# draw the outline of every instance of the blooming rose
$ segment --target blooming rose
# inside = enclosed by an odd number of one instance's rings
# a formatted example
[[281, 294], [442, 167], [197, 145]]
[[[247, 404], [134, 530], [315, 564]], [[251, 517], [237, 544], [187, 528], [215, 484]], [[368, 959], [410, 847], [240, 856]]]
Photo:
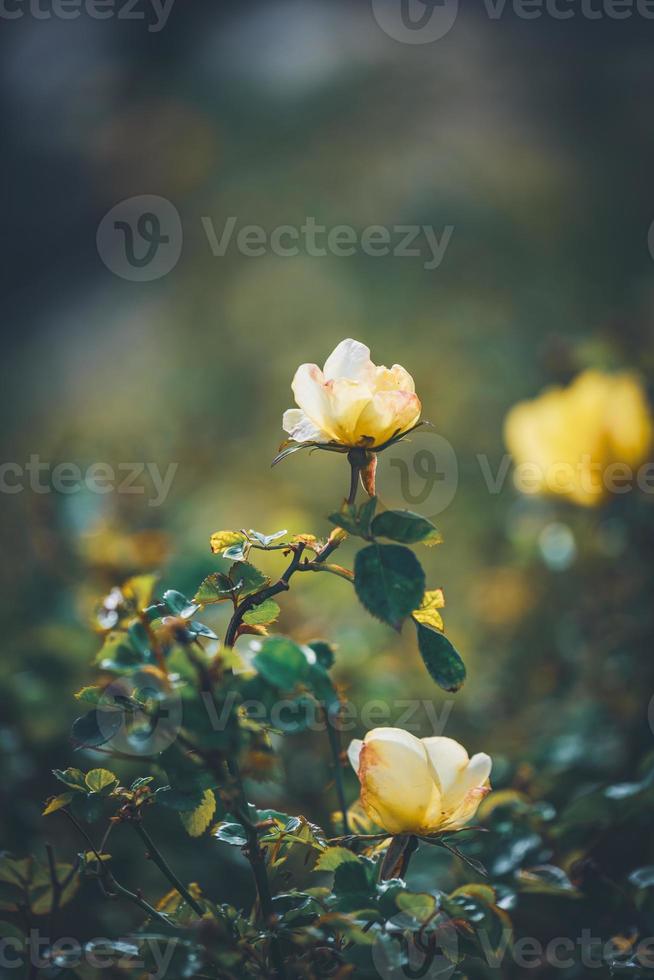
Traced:
[[413, 379], [403, 367], [395, 365], [390, 369], [372, 364], [369, 347], [357, 341], [346, 339], [340, 343], [326, 361], [322, 372], [316, 364], [303, 364], [297, 370], [292, 383], [292, 388], [298, 408], [286, 410], [283, 419], [283, 428], [295, 442], [336, 443], [344, 446], [375, 448], [415, 426], [421, 414], [421, 404], [416, 394]]
[[490, 790], [489, 779], [492, 763], [488, 754], [478, 753], [470, 759], [465, 749], [453, 739], [442, 737], [429, 737], [420, 739], [401, 729], [391, 728], [377, 728], [368, 732], [363, 741], [356, 739], [349, 744], [348, 757], [361, 782], [361, 803], [372, 820], [391, 834], [428, 834], [459, 829], [473, 817], [480, 802]]
[[640, 380], [632, 373], [609, 374], [594, 370], [585, 370], [566, 388], [552, 388], [533, 400], [519, 403], [509, 411], [504, 424], [505, 443], [517, 464], [529, 464], [528, 479], [529, 491], [562, 495], [585, 507], [600, 503], [606, 495], [611, 464], [622, 464], [637, 467], [646, 460], [651, 447], [654, 431], [648, 403]]

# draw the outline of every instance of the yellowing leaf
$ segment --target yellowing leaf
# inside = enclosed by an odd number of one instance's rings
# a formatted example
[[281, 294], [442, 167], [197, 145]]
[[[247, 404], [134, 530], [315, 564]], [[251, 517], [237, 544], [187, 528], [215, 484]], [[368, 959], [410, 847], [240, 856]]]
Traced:
[[338, 846], [328, 848], [322, 852], [314, 868], [315, 871], [334, 871], [341, 865], [348, 862], [358, 863], [358, 858], [353, 852], [344, 847]]
[[73, 695], [78, 700], [86, 703], [97, 704], [103, 691], [99, 686], [85, 686]]
[[216, 807], [216, 802], [214, 794], [212, 790], [208, 789], [204, 792], [202, 803], [192, 811], [179, 813], [181, 820], [188, 834], [192, 837], [199, 837], [209, 826], [215, 813]]
[[142, 610], [151, 603], [154, 590], [158, 577], [156, 574], [145, 574], [132, 577], [123, 584], [121, 591], [126, 598], [133, 601], [138, 609]]
[[222, 530], [211, 535], [210, 542], [211, 549], [214, 554], [218, 554], [228, 548], [241, 543], [246, 540], [246, 535], [240, 531], [236, 531]]
[[176, 889], [170, 889], [156, 904], [157, 910], [173, 916], [177, 911], [182, 901], [182, 897]]
[[292, 539], [292, 542], [304, 544], [307, 548], [315, 552], [319, 551], [320, 543], [318, 539], [315, 535], [305, 533], [295, 535]]
[[117, 784], [118, 780], [116, 776], [108, 770], [102, 769], [93, 769], [88, 772], [85, 778], [86, 785], [91, 792], [100, 792], [106, 788], [112, 787]]
[[438, 610], [444, 607], [444, 597], [442, 589], [435, 589], [437, 590], [426, 591], [421, 604], [419, 608], [413, 612], [412, 617], [418, 622], [443, 632], [444, 628], [443, 620]]
[[489, 885], [481, 883], [473, 883], [461, 886], [451, 893], [448, 897], [452, 898], [467, 895], [478, 899], [489, 905], [494, 905], [498, 899], [494, 889]]
[[72, 801], [74, 793], [65, 793], [55, 797], [51, 797], [46, 803], [46, 805], [42, 813], [43, 816], [51, 814], [61, 809], [69, 804]]
[[348, 538], [348, 534], [342, 527], [337, 527], [329, 534], [328, 542], [330, 545], [336, 543], [340, 544]]

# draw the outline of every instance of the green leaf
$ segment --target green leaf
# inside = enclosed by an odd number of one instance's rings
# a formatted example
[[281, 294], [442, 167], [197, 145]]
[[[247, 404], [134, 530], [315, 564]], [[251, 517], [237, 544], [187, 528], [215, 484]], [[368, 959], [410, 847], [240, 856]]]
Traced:
[[440, 533], [431, 521], [419, 515], [409, 511], [389, 510], [383, 512], [376, 517], [372, 523], [372, 535], [382, 537], [404, 544], [410, 544], [423, 543], [431, 546], [442, 542], [442, 538]]
[[223, 553], [223, 558], [239, 561], [247, 559], [251, 546], [250, 542], [246, 538], [242, 542], [231, 546], [225, 549]]
[[63, 771], [56, 769], [52, 771], [55, 778], [71, 789], [86, 793], [87, 791], [85, 774], [79, 769], [75, 768], [68, 768]]
[[84, 779], [87, 787], [90, 792], [99, 793], [105, 790], [112, 789], [118, 784], [118, 778], [109, 770], [98, 768], [89, 771]]
[[327, 670], [331, 668], [335, 661], [335, 655], [332, 646], [327, 642], [319, 640], [309, 642], [308, 646], [313, 650], [316, 655], [317, 662], [323, 669]]
[[241, 824], [228, 820], [224, 820], [214, 829], [213, 834], [217, 839], [236, 846], [243, 846], [247, 844], [247, 838], [245, 830]]
[[269, 535], [266, 535], [251, 529], [247, 532], [250, 539], [251, 539], [261, 548], [266, 549], [279, 542], [281, 538], [288, 534], [288, 531], [284, 529], [273, 533]]
[[331, 514], [328, 519], [338, 527], [342, 528], [352, 535], [359, 536], [369, 540], [372, 536], [371, 525], [377, 502], [377, 497], [371, 497], [358, 508], [353, 504], [345, 502], [339, 511]]
[[167, 590], [163, 595], [163, 601], [172, 615], [184, 618], [190, 618], [197, 609], [197, 604], [193, 602], [181, 593], [175, 590]]
[[31, 863], [29, 858], [23, 859], [16, 859], [5, 854], [0, 857], [0, 881], [16, 886], [23, 887], [27, 882], [31, 873]]
[[374, 880], [376, 865], [370, 860], [358, 857], [356, 862], [347, 861], [339, 865], [334, 874], [333, 890], [338, 897], [338, 908], [342, 911], [354, 911], [359, 909], [374, 908], [376, 903], [376, 896]]
[[194, 602], [199, 603], [204, 605], [214, 603], [226, 601], [232, 597], [234, 593], [234, 584], [228, 576], [220, 572], [216, 572], [205, 578], [199, 587], [194, 597]]
[[326, 848], [320, 856], [314, 868], [315, 871], [334, 871], [343, 864], [347, 862], [351, 862], [358, 863], [358, 858], [353, 852], [344, 847], [338, 846]]
[[274, 635], [263, 640], [253, 662], [257, 670], [267, 682], [283, 691], [291, 691], [301, 680], [306, 680], [309, 674], [309, 664], [305, 653], [300, 646], [284, 636]]
[[428, 893], [415, 893], [404, 890], [398, 892], [395, 899], [397, 907], [402, 911], [409, 914], [419, 921], [424, 923], [434, 915], [437, 909], [437, 902], [435, 897]]
[[354, 568], [356, 592], [362, 604], [373, 615], [399, 630], [404, 619], [420, 605], [425, 591], [425, 574], [415, 555], [408, 548], [396, 545], [380, 545], [375, 543], [357, 552]]
[[90, 712], [76, 719], [72, 726], [71, 738], [78, 747], [97, 747], [106, 743], [118, 733], [123, 723], [123, 714], [121, 710], [107, 707], [106, 709]]
[[428, 671], [431, 676], [440, 687], [449, 692], [456, 692], [463, 684], [466, 678], [466, 668], [461, 658], [453, 646], [443, 633], [423, 624], [416, 622], [419, 649]]
[[138, 619], [128, 627], [128, 634], [133, 646], [145, 660], [151, 658], [150, 638], [146, 629], [140, 621]]
[[266, 599], [265, 601], [244, 614], [243, 618], [243, 622], [248, 625], [268, 625], [276, 621], [280, 613], [280, 606], [272, 599]]
[[114, 631], [106, 635], [102, 647], [96, 657], [96, 663], [104, 670], [121, 672], [126, 671], [142, 666], [147, 660], [136, 649], [127, 633]]
[[191, 811], [183, 812], [179, 813], [180, 818], [188, 834], [192, 837], [198, 837], [207, 829], [211, 822], [215, 813], [216, 807], [216, 800], [213, 791], [208, 789], [204, 792], [202, 801], [199, 806]]
[[247, 562], [239, 561], [232, 565], [229, 572], [229, 576], [234, 586], [236, 592], [242, 597], [246, 596], [259, 591], [269, 583], [269, 578], [253, 565]]

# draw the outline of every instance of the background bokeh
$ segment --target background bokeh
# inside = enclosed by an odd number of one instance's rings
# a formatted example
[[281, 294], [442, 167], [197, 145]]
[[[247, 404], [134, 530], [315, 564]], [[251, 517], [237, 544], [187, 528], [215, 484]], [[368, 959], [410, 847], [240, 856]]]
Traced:
[[[508, 475], [499, 493], [490, 493], [477, 455], [484, 454], [494, 475], [503, 460], [502, 420], [509, 406], [586, 366], [635, 368], [651, 378], [653, 261], [647, 235], [654, 216], [652, 93], [654, 22], [641, 19], [523, 20], [508, 10], [496, 21], [464, 2], [452, 31], [434, 44], [403, 44], [382, 31], [367, 3], [309, 0], [239, 4], [176, 0], [165, 28], [153, 33], [140, 21], [39, 18], [30, 13], [2, 25], [2, 102], [5, 116], [4, 291], [2, 370], [2, 460], [24, 466], [35, 453], [46, 465], [143, 462], [176, 469], [170, 492], [159, 506], [151, 506], [152, 483], [140, 478], [145, 493], [3, 493], [0, 514], [2, 649], [0, 824], [2, 845], [18, 855], [40, 849], [46, 833], [64, 853], [78, 846], [56, 816], [44, 828], [42, 801], [55, 791], [49, 770], [98, 762], [68, 743], [69, 725], [79, 711], [71, 693], [89, 679], [98, 641], [87, 621], [93, 599], [137, 569], [161, 568], [162, 585], [189, 592], [216, 566], [207, 546], [211, 531], [230, 527], [319, 532], [347, 489], [346, 461], [329, 453], [297, 454], [271, 471], [295, 367], [304, 360], [322, 362], [339, 340], [350, 335], [370, 345], [376, 363], [400, 362], [414, 375], [426, 416], [455, 450], [458, 477], [454, 498], [436, 519], [446, 542], [423, 558], [431, 583], [446, 588], [445, 622], [470, 671], [462, 693], [449, 698], [429, 682], [410, 635], [397, 636], [365, 615], [343, 581], [307, 575], [284, 600], [280, 628], [302, 639], [323, 635], [338, 645], [337, 676], [351, 700], [426, 698], [446, 721], [445, 733], [496, 756], [496, 784], [526, 787], [559, 807], [596, 781], [633, 779], [639, 761], [654, 745], [647, 709], [652, 692], [652, 496], [617, 498], [597, 511], [519, 497]], [[416, 225], [455, 228], [439, 268], [426, 270], [423, 257], [242, 255], [232, 242], [224, 256], [213, 256], [201, 218], [210, 218], [219, 234], [229, 215], [241, 225], [302, 225], [309, 215], [325, 226]], [[96, 248], [97, 225], [112, 206], [136, 195], [160, 195], [178, 209], [183, 229], [182, 257], [168, 274], [152, 281], [131, 282], [111, 272]], [[286, 739], [280, 777], [252, 789], [257, 801], [326, 820], [335, 803], [328, 762], [319, 738]], [[248, 890], [247, 873], [229, 849], [207, 840], [186, 845], [189, 875], [219, 893], [231, 862]], [[70, 913], [88, 936], [107, 924], [127, 929], [134, 913], [90, 902]], [[401, 504], [400, 468], [382, 464], [381, 500]], [[419, 710], [420, 734], [430, 734], [430, 718]], [[414, 495], [425, 485], [409, 470]]]

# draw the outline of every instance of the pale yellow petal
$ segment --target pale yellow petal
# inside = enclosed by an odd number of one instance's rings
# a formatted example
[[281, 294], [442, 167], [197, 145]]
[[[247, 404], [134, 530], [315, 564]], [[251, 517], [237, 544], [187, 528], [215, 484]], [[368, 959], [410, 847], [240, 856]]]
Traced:
[[430, 761], [438, 779], [443, 799], [444, 809], [451, 808], [460, 802], [461, 794], [455, 799], [450, 798], [451, 794], [469, 763], [468, 753], [463, 746], [453, 739], [441, 736], [435, 736], [422, 739]]
[[373, 730], [366, 735], [359, 759], [359, 776], [361, 784], [361, 802], [371, 817], [388, 832], [393, 834], [425, 831], [440, 809], [440, 796], [421, 740], [399, 729], [383, 728]]
[[328, 441], [329, 437], [309, 419], [307, 415], [300, 409], [290, 409], [284, 412], [283, 419], [283, 428], [295, 442], [301, 442], [316, 441], [319, 442]]
[[336, 439], [337, 437], [333, 429], [329, 412], [329, 405], [323, 375], [318, 366], [314, 364], [303, 364], [297, 370], [292, 383], [292, 388], [297, 405], [317, 428], [328, 434], [330, 438]]
[[326, 360], [323, 373], [326, 380], [348, 379], [352, 380], [367, 381], [372, 379], [375, 369], [370, 358], [370, 350], [366, 345], [351, 339], [347, 339], [340, 342], [330, 356]]
[[490, 786], [486, 785], [479, 787], [472, 787], [468, 792], [457, 808], [453, 811], [444, 814], [440, 829], [443, 830], [456, 830], [460, 829], [464, 826], [474, 817], [480, 804], [490, 791]]
[[359, 418], [371, 401], [372, 397], [369, 387], [362, 382], [345, 379], [339, 379], [327, 382], [325, 387], [328, 403], [328, 410], [332, 426], [339, 440], [345, 444], [350, 445], [356, 445]]
[[382, 391], [375, 394], [371, 401], [359, 415], [355, 436], [362, 445], [366, 436], [372, 438], [375, 446], [379, 446], [395, 435], [404, 432], [416, 424], [419, 419], [421, 411], [420, 401], [414, 393], [401, 391]]
[[390, 370], [384, 366], [380, 366], [375, 369], [374, 387], [375, 391], [394, 390], [404, 391], [410, 393], [415, 393], [415, 384], [411, 375], [400, 365], [394, 364]]

